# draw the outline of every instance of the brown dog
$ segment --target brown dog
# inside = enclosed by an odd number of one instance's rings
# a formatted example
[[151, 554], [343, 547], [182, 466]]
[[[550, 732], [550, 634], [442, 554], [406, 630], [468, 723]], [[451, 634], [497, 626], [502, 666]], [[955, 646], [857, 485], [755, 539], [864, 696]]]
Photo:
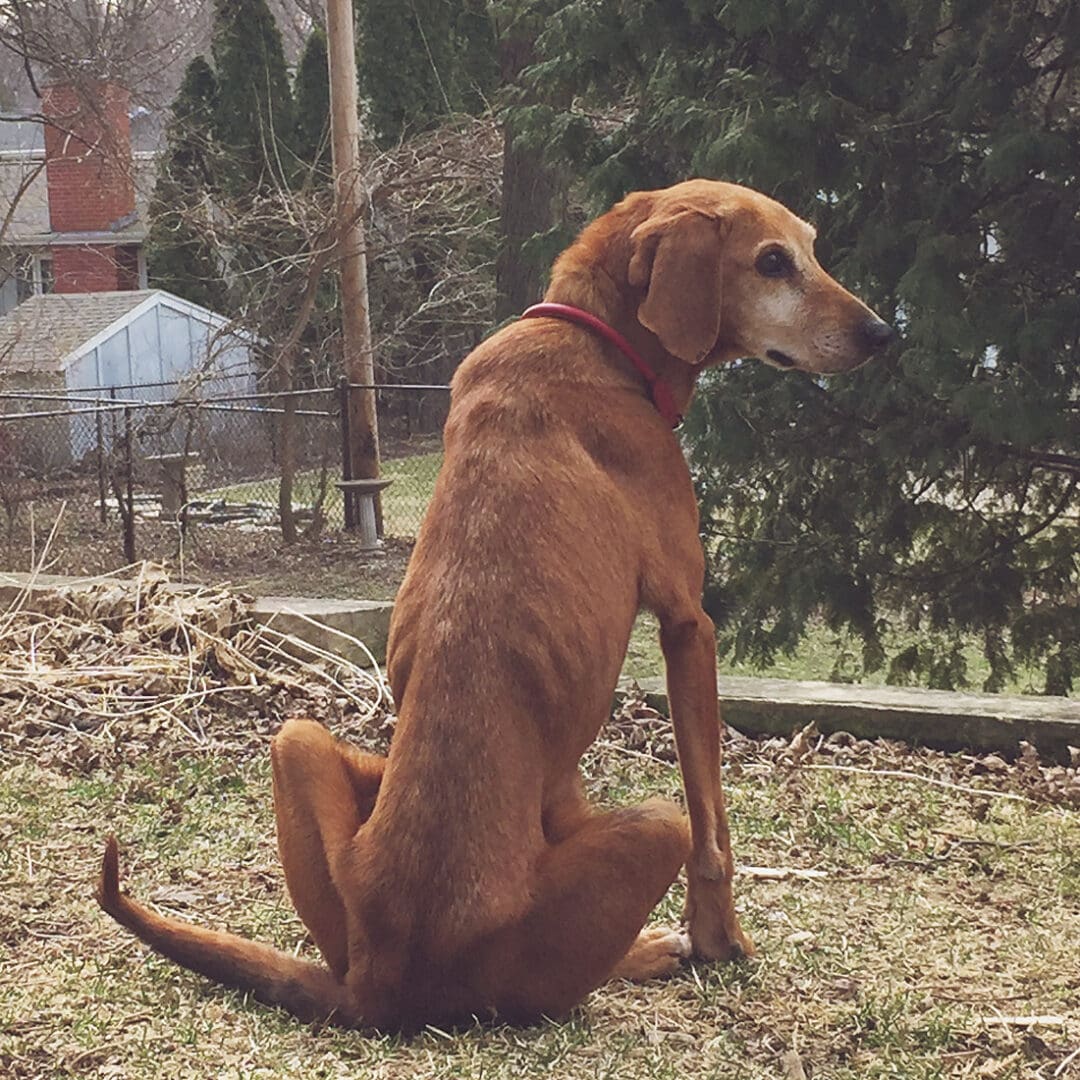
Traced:
[[[682, 409], [703, 367], [750, 355], [816, 374], [851, 370], [888, 339], [892, 330], [820, 269], [813, 255], [814, 230], [779, 204], [746, 188], [698, 179], [669, 189], [633, 194], [585, 230], [555, 264], [546, 300], [581, 308], [623, 334], [625, 346], [561, 317], [523, 319], [495, 334], [468, 357], [455, 376], [442, 471], [395, 607], [387, 666], [400, 720], [385, 760], [342, 745], [316, 722], [289, 721], [271, 747], [279, 850], [290, 895], [328, 967], [157, 915], [119, 892], [116, 841], [109, 840], [97, 896], [102, 907], [156, 950], [188, 967], [308, 1019], [394, 1030], [496, 1014], [515, 1021], [562, 1014], [609, 977], [641, 978], [671, 972], [690, 949], [683, 934], [641, 930], [650, 912], [686, 863], [688, 943], [700, 958], [725, 959], [753, 953], [732, 905], [733, 864], [723, 794], [713, 626], [700, 605], [704, 565], [694, 493], [678, 441], [652, 401], [639, 366], [650, 368]], [[665, 800], [601, 814], [584, 799], [577, 763], [606, 718], [636, 613], [643, 606], [658, 616], [689, 821]]]

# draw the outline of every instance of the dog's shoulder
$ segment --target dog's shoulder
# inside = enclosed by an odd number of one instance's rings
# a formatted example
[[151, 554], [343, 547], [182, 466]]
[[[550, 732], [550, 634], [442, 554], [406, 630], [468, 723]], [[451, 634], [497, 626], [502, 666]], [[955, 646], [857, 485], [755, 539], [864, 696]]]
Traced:
[[588, 331], [554, 319], [519, 319], [505, 325], [478, 345], [460, 364], [452, 380], [452, 389], [463, 394], [483, 384], [509, 382], [513, 387], [526, 388], [533, 382], [541, 383], [565, 377], [575, 370], [584, 375], [601, 350], [601, 343]]

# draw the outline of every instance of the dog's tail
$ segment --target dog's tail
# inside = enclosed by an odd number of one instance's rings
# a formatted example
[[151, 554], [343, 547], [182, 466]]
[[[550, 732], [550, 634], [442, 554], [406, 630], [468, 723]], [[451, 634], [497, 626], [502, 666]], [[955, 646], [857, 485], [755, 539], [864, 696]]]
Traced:
[[213, 931], [157, 914], [120, 892], [118, 846], [112, 835], [107, 842], [95, 895], [102, 909], [156, 951], [179, 964], [231, 988], [249, 992], [260, 1002], [281, 1007], [305, 1022], [326, 1022], [345, 1027], [357, 1027], [362, 1023], [352, 1010], [346, 988], [324, 967], [298, 959], [276, 949], [230, 934]]

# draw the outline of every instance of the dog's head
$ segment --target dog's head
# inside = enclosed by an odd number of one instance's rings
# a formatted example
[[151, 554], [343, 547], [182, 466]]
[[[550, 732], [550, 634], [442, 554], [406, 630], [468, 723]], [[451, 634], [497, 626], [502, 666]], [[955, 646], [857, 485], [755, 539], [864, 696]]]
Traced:
[[640, 291], [638, 321], [655, 335], [668, 352], [692, 364], [719, 363], [739, 357], [757, 357], [777, 367], [824, 374], [851, 371], [892, 338], [892, 328], [824, 271], [813, 254], [815, 230], [776, 201], [742, 186], [696, 179], [665, 190], [646, 194], [648, 214], [630, 233], [629, 284]]

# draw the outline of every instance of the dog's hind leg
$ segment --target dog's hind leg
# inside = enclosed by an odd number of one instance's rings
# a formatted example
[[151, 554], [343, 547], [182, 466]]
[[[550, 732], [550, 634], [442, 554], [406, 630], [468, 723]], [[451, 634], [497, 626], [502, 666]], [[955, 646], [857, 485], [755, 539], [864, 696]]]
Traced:
[[289, 720], [274, 738], [272, 748], [274, 801], [279, 853], [292, 903], [333, 973], [341, 980], [349, 967], [345, 908], [331, 871], [335, 853], [352, 841], [374, 807], [385, 765], [385, 758], [363, 753], [334, 738], [320, 723], [306, 720]]
[[689, 849], [688, 827], [680, 809], [670, 802], [658, 799], [634, 807], [594, 816], [564, 841], [546, 848], [538, 864], [531, 908], [521, 919], [490, 937], [478, 951], [475, 985], [489, 991], [489, 1001], [508, 1020], [525, 1020], [564, 1015], [593, 989], [615, 974], [644, 976], [649, 973], [636, 964], [633, 971], [618, 972], [619, 964], [636, 948], [642, 926], [685, 862]]

